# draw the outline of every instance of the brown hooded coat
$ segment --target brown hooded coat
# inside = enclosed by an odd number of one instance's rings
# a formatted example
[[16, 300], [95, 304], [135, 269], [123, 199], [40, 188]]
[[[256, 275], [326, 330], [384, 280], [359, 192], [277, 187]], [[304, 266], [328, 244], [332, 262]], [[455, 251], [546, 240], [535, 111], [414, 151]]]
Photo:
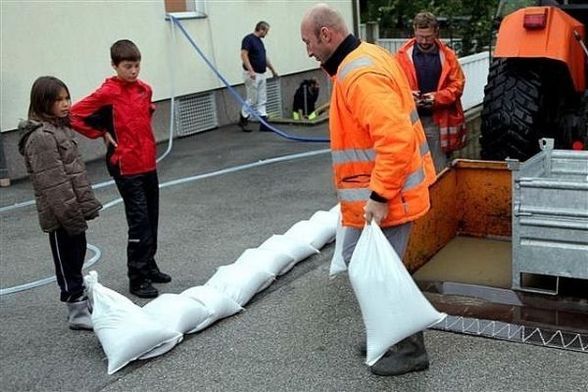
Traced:
[[72, 132], [68, 127], [57, 126], [47, 122], [40, 122], [28, 120], [21, 122], [18, 127], [20, 132], [19, 151], [24, 157], [26, 166], [33, 185], [40, 225], [43, 231], [48, 232], [54, 231], [61, 227], [71, 235], [78, 235], [87, 229], [86, 221], [97, 217], [102, 206], [94, 195], [85, 169], [85, 165], [79, 153], [76, 143], [72, 137]]

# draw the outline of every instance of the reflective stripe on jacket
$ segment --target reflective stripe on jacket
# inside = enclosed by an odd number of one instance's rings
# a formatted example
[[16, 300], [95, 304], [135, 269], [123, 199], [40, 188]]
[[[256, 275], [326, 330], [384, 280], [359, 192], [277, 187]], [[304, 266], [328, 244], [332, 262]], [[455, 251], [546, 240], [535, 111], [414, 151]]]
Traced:
[[343, 225], [360, 228], [364, 226], [363, 208], [372, 191], [388, 200], [389, 214], [381, 223], [382, 227], [388, 227], [412, 221], [425, 214], [429, 208], [428, 186], [434, 181], [434, 169], [423, 129], [418, 117], [412, 94], [402, 70], [389, 52], [372, 44], [362, 43], [347, 55], [338, 68], [337, 73], [333, 78], [333, 89], [330, 110], [330, 122], [331, 144], [335, 182], [343, 218]]
[[[433, 105], [433, 121], [440, 127], [441, 146], [445, 152], [450, 152], [462, 147], [465, 143], [465, 118], [460, 99], [465, 85], [465, 77], [455, 53], [441, 41], [436, 40], [442, 65], [441, 73], [435, 95], [435, 101]], [[413, 91], [419, 90], [413, 59], [414, 46], [416, 42], [414, 38], [409, 40], [398, 50], [397, 58], [408, 79], [410, 86]]]

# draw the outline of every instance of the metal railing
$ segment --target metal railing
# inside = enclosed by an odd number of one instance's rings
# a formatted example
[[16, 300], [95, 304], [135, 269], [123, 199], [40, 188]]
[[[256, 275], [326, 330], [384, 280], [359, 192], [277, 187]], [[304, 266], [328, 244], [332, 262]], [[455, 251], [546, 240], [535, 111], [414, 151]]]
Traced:
[[482, 104], [484, 96], [484, 87], [486, 83], [488, 75], [490, 57], [489, 52], [483, 52], [459, 58], [466, 80], [464, 91], [462, 97], [462, 103], [464, 110], [468, 110], [474, 107]]

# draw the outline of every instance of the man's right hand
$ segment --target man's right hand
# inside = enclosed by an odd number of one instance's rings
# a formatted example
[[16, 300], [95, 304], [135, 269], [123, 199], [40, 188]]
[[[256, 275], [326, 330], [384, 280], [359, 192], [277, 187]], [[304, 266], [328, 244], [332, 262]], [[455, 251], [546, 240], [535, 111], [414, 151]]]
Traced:
[[248, 74], [251, 79], [255, 80], [256, 78], [256, 73], [253, 71], [248, 71]]

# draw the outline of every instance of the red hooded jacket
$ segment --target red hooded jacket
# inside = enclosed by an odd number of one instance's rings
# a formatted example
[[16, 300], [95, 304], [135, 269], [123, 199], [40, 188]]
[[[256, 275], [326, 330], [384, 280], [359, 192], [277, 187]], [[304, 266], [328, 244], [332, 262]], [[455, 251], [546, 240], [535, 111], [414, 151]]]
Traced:
[[130, 83], [114, 77], [107, 79], [96, 91], [73, 105], [71, 109], [71, 126], [78, 132], [90, 138], [97, 138], [103, 136], [105, 132], [110, 133], [116, 141], [118, 145], [116, 149], [109, 144], [107, 155], [107, 164], [110, 174], [114, 176], [118, 175], [127, 176], [151, 172], [156, 170], [156, 144], [151, 124], [151, 120], [154, 107], [151, 101], [152, 91], [150, 86], [140, 80]]
[[[446, 153], [462, 148], [466, 142], [465, 118], [460, 99], [462, 95], [465, 83], [465, 77], [455, 53], [440, 40], [436, 40], [440, 55], [442, 68], [433, 105], [433, 120], [440, 128], [441, 146]], [[414, 38], [407, 41], [398, 51], [397, 58], [407, 77], [412, 90], [418, 90], [418, 83], [412, 57], [413, 50], [416, 41]]]

